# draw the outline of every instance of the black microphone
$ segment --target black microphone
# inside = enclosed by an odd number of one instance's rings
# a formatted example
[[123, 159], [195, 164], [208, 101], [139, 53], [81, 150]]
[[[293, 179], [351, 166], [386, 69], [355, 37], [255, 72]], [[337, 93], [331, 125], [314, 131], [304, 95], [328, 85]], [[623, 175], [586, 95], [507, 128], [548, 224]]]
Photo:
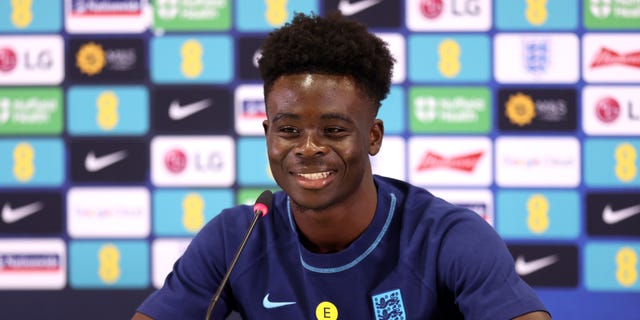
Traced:
[[246, 244], [248, 239], [252, 232], [259, 218], [267, 214], [272, 204], [273, 198], [273, 193], [269, 190], [265, 190], [258, 197], [253, 207], [254, 212], [254, 216], [249, 228], [246, 233], [231, 263], [209, 305], [205, 318], [205, 320], [209, 320], [215, 305], [217, 302], [224, 288], [237, 261]]

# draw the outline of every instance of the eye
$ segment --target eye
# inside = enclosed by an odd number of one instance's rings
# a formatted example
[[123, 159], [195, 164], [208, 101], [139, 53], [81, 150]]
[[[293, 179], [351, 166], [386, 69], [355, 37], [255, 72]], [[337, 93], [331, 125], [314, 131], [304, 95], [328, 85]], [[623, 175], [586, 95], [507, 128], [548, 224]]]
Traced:
[[286, 135], [295, 135], [299, 134], [299, 130], [297, 128], [289, 126], [283, 126], [279, 128], [278, 131], [279, 132]]
[[325, 133], [328, 135], [335, 136], [340, 136], [347, 131], [344, 128], [340, 127], [328, 127], [325, 129]]

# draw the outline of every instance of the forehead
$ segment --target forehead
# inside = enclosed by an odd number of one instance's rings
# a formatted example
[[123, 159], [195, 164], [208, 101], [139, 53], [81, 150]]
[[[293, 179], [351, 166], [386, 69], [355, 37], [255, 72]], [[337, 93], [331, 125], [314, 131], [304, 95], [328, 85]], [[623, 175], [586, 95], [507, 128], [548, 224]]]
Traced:
[[317, 74], [295, 74], [293, 75], [284, 75], [277, 79], [266, 97], [267, 114], [271, 114], [285, 112], [324, 112], [369, 113], [370, 105], [369, 101], [357, 87], [354, 80], [350, 76]]

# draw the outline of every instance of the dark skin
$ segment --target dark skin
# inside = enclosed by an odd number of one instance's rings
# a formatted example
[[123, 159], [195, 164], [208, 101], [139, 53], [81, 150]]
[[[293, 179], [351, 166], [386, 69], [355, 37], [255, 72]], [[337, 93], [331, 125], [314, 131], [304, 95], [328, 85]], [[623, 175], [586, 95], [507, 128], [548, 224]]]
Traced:
[[[309, 250], [320, 253], [336, 252], [345, 248], [365, 230], [373, 218], [376, 209], [377, 197], [369, 156], [379, 153], [384, 132], [383, 122], [376, 118], [374, 102], [363, 94], [350, 76], [309, 74], [282, 75], [276, 82], [266, 97], [267, 117], [263, 124], [266, 138], [270, 166], [274, 177], [279, 186], [290, 196], [292, 213], [300, 233], [302, 242]], [[517, 320], [550, 320], [547, 312], [537, 311], [513, 318]], [[137, 312], [131, 320], [145, 320], [152, 319]]]

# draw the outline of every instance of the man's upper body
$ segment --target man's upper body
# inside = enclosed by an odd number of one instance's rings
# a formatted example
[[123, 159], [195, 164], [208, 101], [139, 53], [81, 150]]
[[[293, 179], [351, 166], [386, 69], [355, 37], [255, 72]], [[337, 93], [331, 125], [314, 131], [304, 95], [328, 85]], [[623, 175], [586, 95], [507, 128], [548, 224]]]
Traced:
[[[222, 319], [231, 310], [237, 310], [247, 319], [512, 319], [548, 319], [548, 315], [533, 291], [515, 273], [512, 259], [504, 243], [491, 227], [473, 212], [450, 205], [421, 189], [399, 181], [374, 177], [369, 157], [377, 154], [382, 146], [384, 128], [382, 120], [376, 118], [378, 109], [389, 91], [393, 60], [385, 43], [360, 24], [335, 14], [326, 18], [297, 14], [290, 23], [270, 34], [262, 48], [262, 57], [259, 62], [264, 89], [267, 118], [263, 123], [271, 172], [282, 192], [276, 193], [272, 213], [259, 222], [234, 270], [211, 318]], [[230, 263], [250, 220], [251, 209], [245, 206], [227, 209], [209, 222], [194, 238], [161, 289], [152, 295], [141, 305], [133, 319], [179, 319], [202, 318]]]
[[[272, 209], [256, 226], [213, 313], [212, 319], [223, 319], [228, 312], [235, 309], [246, 319], [512, 319], [527, 313], [545, 309], [532, 290], [515, 274], [512, 258], [493, 229], [475, 213], [452, 205], [421, 189], [397, 180], [376, 176], [377, 198], [375, 214], [367, 229], [345, 249], [332, 253], [318, 254], [301, 244], [299, 231], [294, 220], [290, 198], [283, 192], [276, 192]], [[161, 290], [154, 293], [138, 310], [156, 319], [201, 319], [252, 218], [251, 207], [243, 206], [223, 211], [196, 236]], [[523, 319], [545, 319], [531, 316]]]

